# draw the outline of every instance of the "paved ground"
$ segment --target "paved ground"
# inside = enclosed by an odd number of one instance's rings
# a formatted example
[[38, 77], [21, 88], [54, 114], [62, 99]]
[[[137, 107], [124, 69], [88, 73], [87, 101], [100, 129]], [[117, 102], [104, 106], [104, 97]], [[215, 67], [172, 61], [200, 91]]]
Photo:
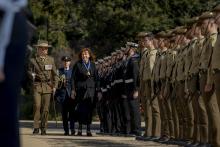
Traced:
[[[153, 142], [137, 141], [136, 141], [134, 137], [120, 137], [104, 136], [96, 135], [97, 130], [93, 130], [93, 135], [94, 136], [90, 137], [85, 136], [85, 133], [83, 134], [84, 136], [65, 136], [63, 135], [63, 131], [61, 125], [61, 123], [59, 123], [58, 128], [54, 127], [53, 126], [54, 123], [49, 124], [48, 135], [44, 136], [38, 135], [32, 135], [32, 133], [31, 122], [25, 122], [21, 123], [20, 131], [21, 137], [22, 147], [86, 147], [97, 147], [101, 146], [108, 147], [106, 146], [119, 147], [170, 147], [176, 147], [172, 145], [162, 145], [158, 143]], [[94, 127], [97, 125], [99, 124], [94, 124], [92, 128], [96, 128]], [[28, 125], [26, 124], [30, 124], [30, 126]]]

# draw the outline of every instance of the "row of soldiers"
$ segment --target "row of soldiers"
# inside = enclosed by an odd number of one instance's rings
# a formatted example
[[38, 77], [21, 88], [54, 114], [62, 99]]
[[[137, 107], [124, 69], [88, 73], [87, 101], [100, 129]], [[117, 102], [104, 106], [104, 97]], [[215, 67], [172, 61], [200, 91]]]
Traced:
[[[138, 96], [144, 112], [145, 130], [143, 136], [136, 139], [158, 141], [162, 143], [170, 143], [187, 146], [209, 146], [220, 147], [220, 114], [219, 110], [220, 106], [220, 38], [219, 34], [220, 22], [220, 4], [210, 12], [204, 12], [201, 16], [193, 18], [187, 21], [186, 25], [167, 31], [163, 31], [156, 34], [141, 32], [137, 35], [140, 53], [139, 72], [139, 91]], [[98, 110], [101, 122], [101, 130], [108, 133], [122, 132], [127, 133], [129, 126], [131, 132], [137, 125], [135, 135], [140, 135], [140, 121], [138, 109], [131, 105], [126, 108], [123, 102], [127, 99], [123, 95], [127, 82], [124, 76], [127, 69], [133, 67], [127, 66], [127, 55], [130, 49], [137, 46], [133, 43], [128, 43], [126, 48], [118, 50], [108, 57], [98, 60], [97, 65], [101, 81], [101, 88], [103, 95], [102, 99], [98, 102]], [[132, 111], [127, 111], [128, 107]], [[130, 118], [130, 124], [127, 123]]]
[[[102, 98], [98, 102], [97, 108], [98, 112], [101, 122], [101, 132], [106, 133], [114, 133], [118, 134], [121, 133], [126, 136], [135, 135], [141, 135], [140, 127], [141, 123], [140, 117], [139, 104], [138, 98], [132, 95], [137, 91], [138, 80], [139, 72], [138, 74], [139, 68], [138, 63], [139, 59], [139, 55], [137, 53], [137, 47], [138, 45], [134, 43], [128, 42], [126, 45], [127, 47], [112, 53], [111, 56], [105, 57], [104, 59], [100, 59], [96, 62], [97, 64], [98, 74], [100, 78], [100, 85], [102, 94]], [[131, 54], [129, 53], [134, 52]]]

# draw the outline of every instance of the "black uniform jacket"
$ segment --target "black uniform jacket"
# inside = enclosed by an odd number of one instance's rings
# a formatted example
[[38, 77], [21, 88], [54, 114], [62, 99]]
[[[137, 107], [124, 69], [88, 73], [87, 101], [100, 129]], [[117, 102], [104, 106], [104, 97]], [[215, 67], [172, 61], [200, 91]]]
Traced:
[[140, 55], [136, 54], [135, 55], [129, 58], [126, 63], [124, 71], [124, 79], [125, 89], [125, 93], [128, 95], [132, 94], [134, 91], [138, 90], [139, 84], [139, 56]]

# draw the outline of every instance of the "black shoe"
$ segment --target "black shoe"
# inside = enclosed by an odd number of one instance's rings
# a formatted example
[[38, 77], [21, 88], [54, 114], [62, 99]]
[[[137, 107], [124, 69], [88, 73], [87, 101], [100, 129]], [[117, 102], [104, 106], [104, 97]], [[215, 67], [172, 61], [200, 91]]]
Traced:
[[149, 138], [150, 140], [150, 137], [140, 136], [136, 136], [136, 138], [134, 139], [144, 141], [148, 141]]
[[200, 143], [196, 142], [193, 143], [187, 147], [196, 147], [200, 145]]
[[87, 133], [87, 136], [92, 136], [92, 134], [89, 130]]
[[64, 134], [65, 136], [69, 136], [69, 132], [65, 132]]
[[154, 136], [150, 138], [149, 141], [157, 141], [161, 138], [159, 137]]
[[75, 130], [71, 130], [71, 135], [74, 136], [75, 134]]
[[144, 133], [142, 137], [148, 137], [147, 133]]
[[142, 133], [140, 132], [136, 132], [135, 135], [138, 136], [142, 136]]
[[33, 133], [34, 135], [39, 134], [39, 128], [34, 128]]
[[46, 135], [46, 129], [41, 129], [41, 135]]
[[175, 139], [174, 138], [170, 138], [166, 143], [167, 144], [175, 144]]
[[78, 131], [77, 136], [82, 136], [82, 132], [80, 131]]
[[205, 143], [201, 143], [197, 146], [200, 147], [210, 147], [212, 145]]
[[185, 146], [190, 146], [193, 142], [189, 140], [186, 140], [185, 143], [184, 147]]
[[165, 143], [169, 141], [169, 137], [165, 136], [161, 137], [158, 141], [160, 143]]

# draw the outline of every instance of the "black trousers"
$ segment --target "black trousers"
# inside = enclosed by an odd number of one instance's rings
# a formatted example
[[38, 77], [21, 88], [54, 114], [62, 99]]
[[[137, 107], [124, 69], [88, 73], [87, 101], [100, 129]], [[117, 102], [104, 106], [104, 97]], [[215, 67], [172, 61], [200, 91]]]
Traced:
[[125, 134], [129, 134], [131, 130], [131, 121], [130, 108], [129, 103], [127, 98], [125, 98], [121, 100], [122, 105], [122, 109], [120, 110], [122, 110], [123, 124], [123, 133]]
[[74, 118], [75, 110], [76, 103], [75, 100], [72, 99], [67, 96], [62, 104], [62, 113], [63, 127], [65, 132], [69, 132], [69, 124], [70, 126], [70, 130], [73, 131], [75, 130], [75, 122]]
[[93, 110], [94, 108], [93, 109], [94, 105], [92, 99], [93, 98], [86, 98], [88, 99], [80, 100], [77, 104], [76, 109], [77, 121], [80, 123], [78, 124], [91, 125], [92, 121]]
[[97, 102], [97, 106], [96, 109], [97, 107], [97, 111], [100, 121], [100, 132], [104, 132], [104, 101], [102, 98], [101, 100]]
[[124, 133], [128, 134], [129, 133], [139, 133], [141, 128], [141, 117], [139, 109], [139, 103], [137, 99], [130, 99], [124, 98], [126, 99], [122, 99], [122, 107], [123, 107], [122, 109], [123, 117]]
[[112, 119], [111, 114], [112, 116], [110, 109], [110, 105], [109, 100], [105, 100], [104, 105], [104, 110], [103, 108], [104, 112], [103, 110], [104, 122], [104, 126], [103, 124], [104, 128], [104, 132], [107, 133], [111, 133], [112, 126], [112, 122], [111, 117]]
[[141, 128], [141, 121], [140, 108], [139, 110], [140, 105], [138, 100], [136, 99], [130, 99], [132, 100], [128, 100], [130, 110], [131, 120], [131, 133], [139, 133]]
[[10, 44], [8, 46], [6, 52], [5, 65], [4, 70], [5, 74], [5, 78], [6, 78], [4, 82], [0, 83], [0, 96], [1, 100], [0, 113], [1, 122], [0, 120], [0, 137], [1, 143], [0, 141], [1, 146], [8, 147], [18, 147], [20, 146], [19, 139], [19, 132], [18, 115], [19, 117], [18, 108], [18, 98], [20, 91], [21, 82], [24, 70], [25, 56], [27, 41], [27, 36], [26, 19], [20, 14], [16, 14], [13, 27]]
[[119, 107], [119, 103], [118, 103], [117, 99], [113, 99], [111, 105], [111, 111], [112, 117], [111, 115], [112, 123], [112, 131], [110, 132], [115, 133], [119, 133], [120, 131], [121, 124], [120, 121]]

